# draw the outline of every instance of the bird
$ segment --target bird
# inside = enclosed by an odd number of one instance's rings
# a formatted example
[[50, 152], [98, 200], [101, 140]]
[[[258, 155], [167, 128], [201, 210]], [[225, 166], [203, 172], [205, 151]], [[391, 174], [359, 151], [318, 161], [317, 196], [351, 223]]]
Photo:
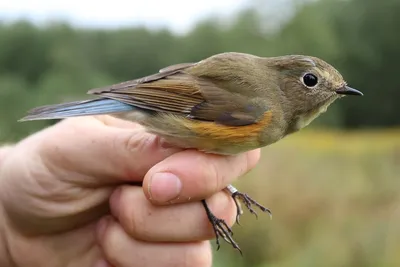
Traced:
[[[302, 55], [286, 55], [271, 57], [263, 57], [251, 54], [235, 52], [225, 52], [210, 56], [197, 62], [176, 64], [166, 67], [151, 75], [99, 88], [90, 89], [87, 93], [95, 98], [58, 104], [47, 105], [31, 109], [20, 121], [26, 121], [52, 119], [62, 119], [70, 117], [107, 114], [121, 119], [139, 123], [150, 133], [157, 135], [170, 144], [185, 149], [196, 149], [203, 152], [224, 155], [233, 155], [270, 145], [302, 129], [327, 110], [330, 105], [338, 99], [348, 95], [363, 96], [362, 92], [349, 86], [337, 69], [318, 57]], [[240, 247], [232, 237], [233, 231], [224, 220], [215, 217], [205, 199], [201, 200], [216, 237], [217, 251], [220, 247], [220, 237], [242, 253]], [[257, 216], [253, 206], [272, 215], [271, 210], [260, 204], [247, 194], [241, 192], [232, 185], [228, 185], [225, 189], [233, 199], [237, 207], [236, 223], [240, 225], [239, 218], [243, 211], [240, 206], [239, 201], [252, 213]]]

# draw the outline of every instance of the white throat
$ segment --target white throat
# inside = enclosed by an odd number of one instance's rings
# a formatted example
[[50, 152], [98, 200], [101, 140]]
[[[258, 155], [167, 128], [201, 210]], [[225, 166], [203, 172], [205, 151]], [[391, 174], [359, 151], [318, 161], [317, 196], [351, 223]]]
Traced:
[[296, 128], [300, 130], [301, 129], [307, 126], [315, 119], [321, 114], [327, 111], [327, 109], [337, 98], [338, 97], [333, 97], [331, 98], [318, 108], [313, 111], [306, 114], [301, 114], [303, 115], [298, 116], [296, 123]]

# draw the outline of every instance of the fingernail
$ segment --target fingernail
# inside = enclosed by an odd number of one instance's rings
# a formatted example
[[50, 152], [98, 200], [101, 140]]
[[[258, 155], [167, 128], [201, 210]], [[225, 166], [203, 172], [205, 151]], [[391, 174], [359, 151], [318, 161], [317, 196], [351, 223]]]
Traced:
[[176, 175], [169, 173], [155, 173], [151, 178], [149, 185], [148, 191], [151, 198], [152, 199], [159, 202], [167, 202], [172, 200], [178, 197], [180, 193], [182, 188], [182, 184], [180, 180]]

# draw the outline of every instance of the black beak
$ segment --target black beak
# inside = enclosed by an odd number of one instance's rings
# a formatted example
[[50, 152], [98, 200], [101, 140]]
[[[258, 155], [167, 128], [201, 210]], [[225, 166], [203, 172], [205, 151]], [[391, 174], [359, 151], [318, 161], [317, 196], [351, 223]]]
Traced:
[[348, 86], [344, 86], [339, 89], [337, 90], [336, 91], [337, 94], [348, 95], [352, 95], [363, 96], [363, 93], [355, 89]]

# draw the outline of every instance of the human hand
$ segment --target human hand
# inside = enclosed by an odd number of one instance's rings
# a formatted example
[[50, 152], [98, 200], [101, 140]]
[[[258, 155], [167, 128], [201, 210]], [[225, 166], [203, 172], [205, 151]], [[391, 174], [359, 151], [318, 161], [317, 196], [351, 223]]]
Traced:
[[[213, 238], [213, 232], [199, 199], [205, 198], [215, 215], [226, 220], [230, 226], [234, 223], [236, 208], [230, 197], [221, 190], [255, 165], [259, 158], [259, 150], [235, 156], [220, 156], [170, 147], [154, 135], [147, 134], [141, 126], [107, 116], [68, 119], [27, 138], [0, 155], [0, 199], [3, 222], [0, 221], [0, 235], [3, 239], [5, 257], [0, 257], [8, 260], [5, 266], [53, 267], [76, 266], [109, 266], [121, 267], [130, 266], [211, 266], [211, 251], [208, 239]], [[158, 173], [167, 173], [163, 178], [155, 178]], [[174, 180], [172, 173], [179, 178], [180, 183]], [[143, 187], [132, 185], [143, 182]]]

